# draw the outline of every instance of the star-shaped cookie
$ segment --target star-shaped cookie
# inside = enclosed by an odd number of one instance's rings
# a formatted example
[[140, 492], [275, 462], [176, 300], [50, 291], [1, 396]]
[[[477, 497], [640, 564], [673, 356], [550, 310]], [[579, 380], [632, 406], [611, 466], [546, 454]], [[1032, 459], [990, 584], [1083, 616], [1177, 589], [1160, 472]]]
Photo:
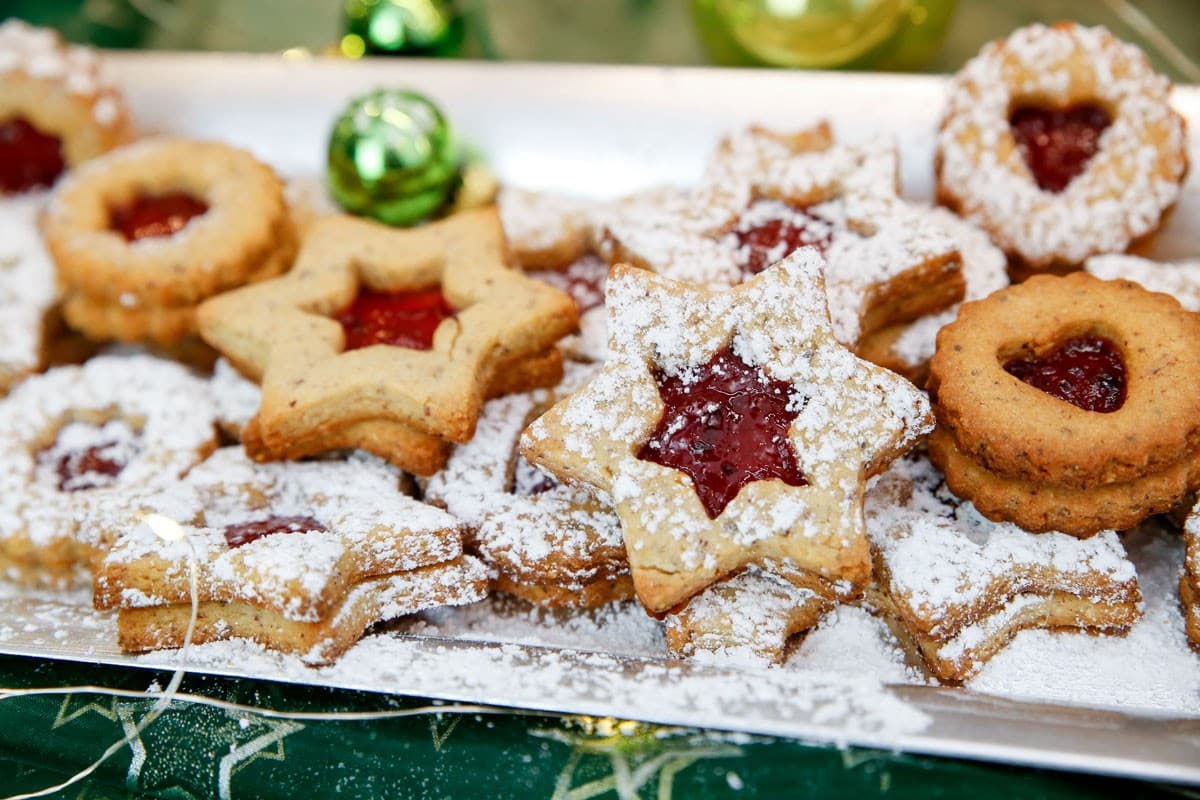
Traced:
[[[552, 408], [526, 431], [521, 448], [526, 457], [563, 480], [584, 482], [610, 494], [621, 521], [636, 593], [651, 613], [664, 612], [745, 565], [779, 562], [835, 583], [842, 595], [855, 595], [870, 579], [870, 562], [863, 518], [862, 493], [866, 477], [912, 446], [933, 424], [927, 398], [901, 377], [858, 359], [835, 340], [825, 304], [822, 258], [807, 248], [727, 292], [679, 283], [630, 266], [614, 266], [607, 288], [611, 358], [589, 386]], [[690, 450], [695, 454], [697, 482], [684, 471], [664, 464], [663, 452]], [[707, 403], [698, 403], [690, 387], [713, 387], [713, 375], [729, 377], [725, 399], [718, 386]], [[750, 442], [761, 463], [750, 460], [736, 442]], [[773, 400], [786, 393], [782, 408]]]
[[1115, 531], [1105, 531], [1084, 540], [1059, 532], [1032, 534], [1010, 523], [994, 523], [982, 516], [970, 502], [961, 501], [948, 492], [943, 476], [924, 455], [913, 454], [895, 462], [889, 470], [871, 482], [865, 505], [875, 565], [875, 582], [871, 594], [872, 605], [885, 616], [902, 641], [918, 651], [934, 675], [943, 681], [960, 682], [969, 679], [1022, 629], [1038, 629], [1122, 634], [1140, 619], [1142, 600], [1135, 569]]
[[940, 310], [961, 299], [964, 289], [957, 246], [925, 211], [900, 199], [897, 192], [898, 156], [894, 143], [879, 139], [859, 145], [838, 145], [825, 124], [787, 135], [755, 127], [726, 137], [717, 147], [700, 185], [691, 193], [661, 194], [658, 207], [650, 212], [644, 203], [625, 213], [617, 206], [606, 215], [603, 240], [612, 260], [631, 263], [674, 279], [713, 286], [732, 286], [777, 261], [801, 245], [815, 246], [825, 254], [830, 313], [838, 340], [852, 348], [871, 331]]
[[[544, 357], [558, 339], [574, 330], [578, 321], [571, 298], [508, 267], [506, 241], [494, 208], [464, 213], [416, 229], [398, 230], [356, 218], [336, 215], [313, 224], [305, 239], [294, 270], [283, 277], [220, 296], [204, 303], [199, 314], [202, 335], [248, 376], [262, 379], [263, 399], [254, 427], [268, 450], [282, 451], [328, 440], [332, 433], [360, 423], [395, 423], [419, 434], [459, 442], [470, 439], [483, 401], [503, 370]], [[372, 316], [386, 327], [394, 319], [416, 337], [407, 344], [375, 343], [362, 333], [361, 319]], [[411, 319], [426, 307], [426, 294], [440, 291], [439, 319]], [[398, 298], [399, 314], [388, 298]]]

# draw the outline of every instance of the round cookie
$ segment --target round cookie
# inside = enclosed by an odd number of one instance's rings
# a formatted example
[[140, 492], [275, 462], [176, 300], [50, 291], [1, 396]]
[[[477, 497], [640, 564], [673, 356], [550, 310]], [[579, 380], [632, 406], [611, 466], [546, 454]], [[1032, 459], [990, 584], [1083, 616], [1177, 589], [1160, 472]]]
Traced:
[[215, 415], [203, 381], [178, 364], [144, 356], [110, 356], [94, 358], [81, 367], [59, 367], [25, 381], [0, 403], [0, 559], [10, 576], [27, 582], [71, 583], [102, 543], [93, 530], [79, 528], [82, 515], [92, 505], [122, 488], [157, 486], [176, 480], [216, 446]]
[[223, 144], [177, 138], [157, 138], [125, 147], [78, 169], [60, 185], [47, 208], [42, 224], [46, 240], [66, 290], [117, 306], [178, 307], [193, 305], [213, 294], [239, 286], [273, 265], [271, 272], [280, 273], [279, 263], [288, 264], [295, 247], [295, 231], [283, 196], [283, 185], [271, 169], [244, 151]]
[[92, 49], [64, 44], [54, 31], [33, 27], [13, 18], [0, 25], [0, 132], [0, 139], [8, 147], [19, 140], [22, 156], [37, 155], [37, 162], [18, 165], [4, 157], [0, 177], [0, 194], [51, 185], [62, 171], [75, 167], [130, 139], [130, 124], [125, 104], [119, 93], [103, 76], [97, 55]]
[[[1134, 481], [1193, 457], [1200, 446], [1200, 321], [1167, 295], [1152, 293], [1129, 281], [1102, 281], [1082, 272], [1064, 277], [1040, 276], [962, 307], [957, 321], [940, 331], [929, 382], [940, 427], [953, 436], [959, 450], [988, 470], [1008, 478], [1082, 489], [1110, 483]], [[1084, 335], [1110, 340], [1120, 354], [1125, 374], [1124, 404], [1109, 414], [1085, 410], [1026, 383], [1004, 369], [1014, 359], [1052, 355], [1063, 342]]]
[[1077, 268], [1089, 255], [1122, 251], [1157, 228], [1165, 211], [1175, 203], [1188, 167], [1185, 122], [1169, 105], [1170, 81], [1155, 73], [1142, 52], [1103, 29], [1061, 23], [1054, 26], [1031, 25], [987, 46], [955, 76], [937, 144], [937, 193], [941, 202], [985, 228], [1023, 271], [1064, 271]]
[[995, 522], [1011, 521], [1033, 534], [1058, 531], [1085, 539], [1104, 529], [1126, 530], [1151, 515], [1168, 511], [1200, 481], [1200, 456], [1192, 456], [1163, 470], [1131, 481], [1105, 484], [1084, 490], [1071, 487], [1003, 477], [991, 472], [961, 452], [949, 431], [938, 427], [930, 436], [928, 443], [930, 458], [946, 475], [947, 485], [956, 496], [970, 499], [982, 515]]

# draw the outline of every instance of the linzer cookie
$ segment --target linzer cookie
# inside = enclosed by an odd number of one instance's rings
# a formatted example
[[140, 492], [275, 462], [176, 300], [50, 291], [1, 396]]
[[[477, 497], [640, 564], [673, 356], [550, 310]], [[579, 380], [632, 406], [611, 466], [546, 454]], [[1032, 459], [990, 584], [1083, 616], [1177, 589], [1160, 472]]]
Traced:
[[123, 143], [130, 136], [128, 116], [120, 94], [101, 73], [99, 57], [91, 49], [63, 44], [55, 32], [30, 26], [12, 18], [0, 25], [0, 194], [16, 193], [53, 185], [62, 173]]
[[1154, 71], [1142, 52], [1103, 29], [1061, 23], [1051, 27], [1035, 25], [1017, 30], [1006, 39], [990, 43], [955, 76], [937, 144], [937, 191], [940, 201], [983, 227], [1014, 260], [1017, 274], [1077, 269], [1089, 255], [1122, 251], [1157, 229], [1165, 211], [1175, 203], [1188, 167], [1184, 119], [1169, 106], [1170, 81]]
[[871, 573], [860, 504], [864, 478], [913, 445], [933, 421], [924, 395], [899, 376], [858, 359], [835, 341], [823, 297], [823, 260], [812, 248], [801, 251], [727, 292], [674, 282], [640, 269], [618, 265], [610, 275], [607, 292], [610, 338], [609, 361], [587, 386], [534, 422], [522, 437], [522, 453], [562, 480], [586, 483], [610, 495], [621, 520], [635, 591], [651, 614], [667, 611], [719, 580], [751, 564], [781, 563], [828, 581], [845, 597], [863, 589]]
[[1183, 533], [1185, 545], [1185, 558], [1184, 571], [1179, 583], [1179, 596], [1185, 619], [1185, 626], [1188, 639], [1194, 648], [1200, 651], [1200, 509], [1200, 504], [1192, 509], [1185, 522]]
[[41, 197], [36, 195], [0, 198], [0, 396], [28, 375], [40, 369], [46, 364], [55, 315], [53, 309], [57, 293], [53, 266], [38, 233], [36, 221], [41, 205]]
[[469, 441], [484, 400], [492, 395], [554, 384], [561, 376], [561, 358], [554, 343], [576, 327], [575, 307], [568, 296], [508, 268], [504, 236], [494, 209], [461, 213], [424, 227], [402, 231], [351, 217], [330, 217], [315, 223], [305, 240], [295, 269], [284, 277], [223, 295], [205, 303], [200, 312], [201, 335], [245, 374], [261, 381], [264, 398], [250, 427], [260, 444], [256, 458], [285, 458], [348, 446], [361, 446], [411, 471], [429, 475], [444, 463], [446, 441]]
[[[960, 303], [947, 309], [909, 322], [887, 326], [865, 337], [855, 350], [859, 356], [903, 375], [919, 385], [923, 384], [928, 373], [928, 364], [936, 349], [937, 332], [956, 318]], [[929, 215], [956, 244], [961, 255], [965, 292], [964, 301], [979, 300], [1009, 285], [1006, 258], [981, 229], [943, 209], [932, 209]]]
[[673, 654], [702, 659], [742, 660], [778, 664], [784, 660], [790, 643], [800, 634], [814, 627], [837, 604], [825, 587], [798, 586], [793, 580], [811, 580], [811, 576], [792, 575], [790, 580], [751, 566], [745, 571], [709, 587], [695, 596], [683, 608], [666, 615], [667, 645]]
[[246, 152], [223, 144], [177, 138], [160, 138], [124, 147], [77, 169], [57, 189], [43, 218], [43, 231], [64, 288], [63, 312], [68, 322], [93, 338], [173, 343], [195, 332], [195, 307], [201, 300], [245, 284], [277, 276], [289, 267], [295, 251], [295, 231], [283, 196], [283, 185], [271, 170]]
[[661, 214], [664, 206], [680, 202], [687, 194], [667, 187], [648, 190], [609, 201], [584, 201], [555, 194], [506, 189], [499, 196], [498, 205], [503, 225], [517, 261], [530, 277], [544, 282], [569, 294], [575, 302], [580, 324], [579, 334], [565, 338], [560, 346], [569, 358], [588, 362], [604, 361], [607, 339], [603, 304], [605, 283], [611, 259], [616, 257], [604, 232], [611, 219], [636, 219], [644, 215]]
[[826, 125], [789, 135], [754, 128], [725, 138], [717, 149], [697, 190], [661, 197], [657, 209], [636, 208], [632, 213], [610, 213], [605, 234], [613, 259], [634, 264], [676, 280], [721, 287], [733, 286], [803, 246], [814, 247], [824, 254], [829, 307], [837, 340], [854, 348], [866, 334], [946, 308], [964, 296], [958, 249], [924, 209], [904, 203], [897, 195], [897, 153], [894, 144], [881, 140], [854, 146], [835, 144]]
[[915, 645], [933, 674], [942, 681], [959, 682], [967, 680], [1020, 631], [1031, 628], [1098, 633], [1123, 633], [1141, 618], [1141, 596], [1134, 567], [1114, 531], [1105, 531], [1084, 541], [1062, 533], [1031, 534], [1009, 523], [992, 523], [948, 492], [938, 471], [922, 456], [908, 456], [875, 480], [867, 494], [866, 513], [875, 565], [875, 585], [869, 597], [903, 639]]
[[1090, 257], [1085, 264], [1085, 271], [1099, 278], [1108, 280], [1125, 279], [1137, 283], [1149, 291], [1167, 294], [1175, 298], [1185, 310], [1196, 312], [1200, 311], [1200, 260], [1187, 260], [1172, 262], [1158, 262], [1135, 256], [1120, 254], [1110, 254]]
[[81, 367], [59, 367], [21, 383], [0, 405], [0, 560], [7, 575], [23, 582], [65, 584], [81, 578], [88, 561], [105, 543], [94, 530], [78, 525], [83, 510], [125, 487], [153, 486], [176, 480], [215, 447], [214, 415], [203, 382], [178, 365], [144, 356], [95, 358]]
[[619, 520], [613, 510], [584, 487], [565, 485], [529, 465], [516, 450], [523, 429], [550, 406], [555, 397], [564, 397], [584, 385], [596, 368], [570, 364], [562, 384], [551, 391], [543, 390], [493, 400], [484, 406], [473, 441], [456, 447], [445, 468], [427, 481], [425, 499], [448, 510], [466, 525], [468, 547], [495, 571], [494, 587], [538, 605], [586, 608], [633, 596]]
[[457, 522], [448, 514], [401, 494], [398, 470], [367, 455], [353, 455], [349, 460], [260, 465], [248, 460], [240, 448], [225, 448], [192, 471], [184, 481], [156, 492], [131, 491], [94, 510], [87, 520], [114, 544], [97, 566], [93, 595], [97, 608], [118, 608], [118, 636], [123, 649], [134, 652], [182, 645], [191, 608], [189, 560], [195, 554], [200, 611], [193, 643], [241, 636], [300, 656], [309, 664], [325, 664], [337, 658], [374, 623], [434, 606], [475, 602], [486, 595], [486, 571], [478, 561], [463, 555]]
[[1169, 510], [1200, 482], [1200, 317], [1183, 310], [1173, 298], [1148, 291], [1129, 281], [1101, 281], [1083, 272], [1063, 277], [1041, 276], [962, 307], [957, 321], [941, 331], [928, 382], [939, 424], [930, 441], [931, 458], [946, 472], [949, 487], [991, 519], [1014, 522], [1031, 531], [1057, 530], [1084, 537], [1105, 529], [1127, 529], [1149, 515]]

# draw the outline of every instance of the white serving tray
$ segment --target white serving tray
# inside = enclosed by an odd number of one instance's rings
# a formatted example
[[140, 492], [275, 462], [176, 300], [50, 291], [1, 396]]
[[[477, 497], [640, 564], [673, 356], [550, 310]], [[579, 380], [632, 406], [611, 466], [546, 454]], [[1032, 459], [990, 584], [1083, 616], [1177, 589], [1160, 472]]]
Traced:
[[[596, 620], [541, 628], [524, 613], [498, 604], [402, 624], [368, 637], [332, 667], [316, 670], [241, 642], [198, 647], [186, 665], [190, 671], [325, 685], [540, 710], [617, 717], [1185, 783], [1200, 784], [1200, 657], [1183, 655], [1170, 663], [1165, 692], [1092, 694], [1087, 706], [1048, 702], [1065, 695], [1048, 674], [1046, 691], [1022, 689], [1025, 700], [968, 690], [892, 683], [895, 673], [866, 667], [854, 652], [826, 653], [821, 668], [757, 669], [673, 661], [641, 643], [650, 624], [632, 607], [601, 613]], [[662, 183], [691, 183], [698, 177], [706, 154], [721, 132], [752, 123], [791, 129], [828, 118], [846, 141], [889, 132], [901, 142], [904, 191], [918, 200], [931, 196], [932, 142], [945, 89], [943, 78], [702, 69], [495, 64], [461, 62], [284, 60], [272, 56], [112, 54], [108, 60], [142, 127], [220, 139], [249, 148], [288, 176], [319, 177], [330, 123], [348, 99], [378, 86], [412, 87], [438, 100], [463, 136], [485, 153], [502, 179], [524, 187], [606, 197]], [[174, 652], [133, 658], [119, 653], [113, 618], [90, 610], [85, 599], [23, 594], [10, 589], [0, 593], [0, 653], [142, 667], [175, 667]], [[1156, 580], [1143, 581], [1148, 610], [1171, 625], [1172, 580], [1181, 565], [1181, 550], [1168, 532], [1142, 549]], [[1200, 187], [1193, 179], [1169, 224], [1153, 244], [1163, 258], [1200, 254]], [[1175, 104], [1196, 126], [1200, 121], [1200, 89], [1178, 89]], [[505, 634], [489, 633], [488, 613]]]

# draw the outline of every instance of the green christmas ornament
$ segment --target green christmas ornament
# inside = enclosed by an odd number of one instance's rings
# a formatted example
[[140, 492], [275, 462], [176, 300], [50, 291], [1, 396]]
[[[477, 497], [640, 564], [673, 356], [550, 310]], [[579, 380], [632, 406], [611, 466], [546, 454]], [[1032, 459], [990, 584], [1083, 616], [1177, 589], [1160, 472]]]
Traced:
[[464, 31], [463, 19], [452, 3], [445, 0], [346, 0], [344, 7], [344, 22], [345, 34], [341, 46], [342, 52], [353, 57], [364, 55], [454, 55], [461, 49]]
[[353, 101], [336, 121], [331, 134], [328, 150], [328, 182], [333, 197], [347, 212], [372, 217], [389, 225], [406, 226], [416, 224], [436, 214], [450, 202], [460, 183], [461, 163], [451, 127], [437, 107], [417, 92], [385, 89], [376, 91]]

